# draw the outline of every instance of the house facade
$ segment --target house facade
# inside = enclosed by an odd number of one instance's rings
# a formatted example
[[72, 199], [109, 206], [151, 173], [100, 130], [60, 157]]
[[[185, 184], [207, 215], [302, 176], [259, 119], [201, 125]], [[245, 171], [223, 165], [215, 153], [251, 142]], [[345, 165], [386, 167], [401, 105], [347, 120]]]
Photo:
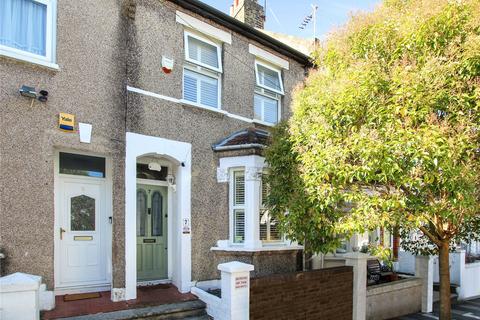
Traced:
[[[262, 183], [262, 175], [269, 171], [263, 155], [271, 126], [290, 115], [292, 92], [303, 80], [310, 65], [308, 57], [247, 24], [195, 0], [108, 0], [104, 1], [4, 0], [0, 6], [0, 250], [6, 257], [2, 262], [3, 275], [19, 271], [42, 276], [49, 289], [57, 294], [112, 290], [112, 300], [135, 299], [137, 285], [171, 282], [182, 292], [188, 292], [194, 283], [218, 278], [217, 263], [238, 260], [255, 264], [255, 275], [296, 270], [301, 247], [285, 239], [261, 203], [267, 189]], [[240, 0], [233, 5], [245, 9]], [[249, 11], [238, 16], [249, 17]]]

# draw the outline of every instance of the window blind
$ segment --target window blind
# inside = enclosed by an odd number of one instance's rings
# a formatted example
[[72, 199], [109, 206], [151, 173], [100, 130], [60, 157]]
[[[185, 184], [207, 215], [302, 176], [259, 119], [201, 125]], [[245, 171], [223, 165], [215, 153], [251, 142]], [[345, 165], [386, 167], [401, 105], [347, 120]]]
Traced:
[[211, 67], [217, 69], [219, 68], [219, 59], [217, 47], [208, 43], [202, 41], [191, 36], [187, 36], [188, 46], [188, 55], [189, 59], [196, 61], [200, 63]]
[[201, 73], [196, 72], [189, 69], [184, 69], [183, 96], [185, 100], [203, 105], [214, 108], [219, 108], [218, 95], [219, 79], [205, 75]]

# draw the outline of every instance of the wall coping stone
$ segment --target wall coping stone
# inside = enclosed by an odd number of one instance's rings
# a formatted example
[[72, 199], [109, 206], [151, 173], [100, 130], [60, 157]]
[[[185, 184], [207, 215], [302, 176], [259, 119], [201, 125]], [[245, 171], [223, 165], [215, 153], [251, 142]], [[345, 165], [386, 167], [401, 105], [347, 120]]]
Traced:
[[18, 272], [0, 278], [0, 293], [15, 292], [27, 291], [38, 290], [40, 286], [42, 277]]
[[218, 270], [229, 273], [242, 272], [247, 272], [255, 270], [253, 265], [240, 262], [236, 261], [220, 264], [218, 266]]
[[409, 288], [413, 287], [422, 286], [422, 279], [417, 277], [410, 277], [412, 278], [395, 281], [367, 287], [367, 296], [371, 296], [400, 290]]

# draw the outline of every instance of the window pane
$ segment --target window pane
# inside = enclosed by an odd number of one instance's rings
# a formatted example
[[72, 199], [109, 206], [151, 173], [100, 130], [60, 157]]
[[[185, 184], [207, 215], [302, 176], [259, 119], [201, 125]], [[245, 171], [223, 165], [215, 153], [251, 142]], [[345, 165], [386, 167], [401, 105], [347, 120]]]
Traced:
[[255, 119], [274, 124], [278, 123], [278, 100], [267, 97], [259, 94], [255, 94], [254, 101], [254, 109]]
[[254, 119], [261, 120], [263, 121], [262, 108], [263, 110], [263, 100], [261, 95], [255, 94], [254, 97]]
[[147, 195], [146, 191], [142, 189], [138, 189], [137, 192], [137, 219], [136, 223], [137, 227], [137, 236], [145, 236], [146, 227], [147, 219], [146, 220], [147, 212]]
[[244, 241], [245, 229], [245, 217], [244, 210], [242, 209], [238, 209], [234, 210], [234, 242], [237, 243], [243, 243]]
[[[184, 69], [184, 98], [185, 100], [201, 104], [209, 107], [218, 108], [218, 79], [211, 77], [207, 76], [203, 74], [192, 71], [188, 69]], [[198, 92], [198, 84], [200, 84], [200, 92]]]
[[136, 177], [140, 179], [148, 179], [153, 180], [166, 181], [166, 178], [168, 174], [168, 167], [162, 166], [160, 171], [150, 170], [148, 166], [148, 164], [138, 163], [137, 164], [137, 172]]
[[216, 108], [218, 107], [218, 79], [216, 79], [204, 76], [201, 81], [201, 93], [200, 102], [203, 106], [204, 105]]
[[244, 205], [245, 203], [245, 184], [244, 173], [239, 171], [235, 172], [234, 173], [234, 204], [235, 206], [240, 205]]
[[105, 158], [75, 154], [66, 153], [60, 152], [59, 159], [60, 173], [65, 174], [80, 175], [85, 176], [98, 177], [102, 178], [105, 177]]
[[81, 196], [71, 197], [71, 231], [95, 231], [95, 199], [82, 194]]
[[47, 6], [32, 0], [0, 0], [0, 44], [39, 55], [46, 56], [46, 24]]
[[190, 59], [195, 60], [204, 64], [210, 66], [214, 68], [219, 68], [218, 61], [218, 56], [217, 47], [192, 37], [188, 35], [188, 50], [189, 48], [188, 56]]
[[279, 72], [271, 69], [259, 64], [257, 64], [258, 76], [258, 81], [259, 81], [258, 85], [265, 86], [274, 90], [278, 91], [282, 91], [281, 81]]
[[185, 100], [193, 102], [197, 102], [197, 78], [195, 77], [195, 73], [192, 72], [186, 69], [185, 68], [184, 75], [184, 79], [183, 96]]
[[268, 240], [267, 237], [267, 229], [268, 215], [268, 211], [266, 210], [260, 210], [260, 240], [264, 240], [262, 241]]
[[270, 217], [270, 241], [280, 241], [282, 240], [282, 236], [279, 230], [278, 225], [278, 220], [274, 219], [275, 218]]
[[162, 236], [163, 234], [163, 198], [160, 193], [157, 190], [152, 196], [152, 236]]

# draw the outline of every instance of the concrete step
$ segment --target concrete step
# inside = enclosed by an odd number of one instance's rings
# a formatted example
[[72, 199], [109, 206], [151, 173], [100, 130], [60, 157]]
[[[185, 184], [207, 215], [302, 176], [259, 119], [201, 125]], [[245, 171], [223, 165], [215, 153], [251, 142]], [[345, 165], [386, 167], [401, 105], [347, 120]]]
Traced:
[[128, 320], [132, 319], [153, 320], [171, 320], [178, 319], [205, 320], [209, 319], [205, 309], [206, 307], [205, 303], [199, 300], [194, 300], [192, 301], [188, 301], [170, 304], [131, 309], [118, 311], [73, 317], [61, 318], [56, 320]]

